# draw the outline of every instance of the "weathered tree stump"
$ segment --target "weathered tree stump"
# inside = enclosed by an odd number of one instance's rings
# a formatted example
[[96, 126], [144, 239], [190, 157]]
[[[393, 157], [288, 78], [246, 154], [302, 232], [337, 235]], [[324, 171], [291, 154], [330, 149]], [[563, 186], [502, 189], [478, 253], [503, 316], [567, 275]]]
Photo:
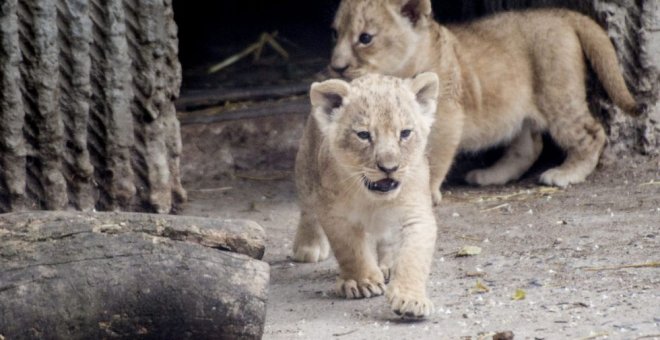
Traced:
[[87, 339], [115, 338], [194, 339], [257, 339], [261, 337], [265, 318], [269, 269], [267, 263], [257, 260], [263, 256], [265, 235], [260, 226], [253, 222], [241, 220], [217, 220], [202, 218], [120, 213], [31, 212], [0, 215], [0, 338], [13, 339], [34, 338]]
[[0, 212], [46, 209], [51, 210], [76, 209], [86, 211], [95, 210], [169, 212], [187, 197], [180, 183], [179, 164], [181, 141], [173, 100], [178, 96], [181, 78], [180, 64], [177, 58], [177, 32], [170, 0], [1, 0], [0, 5]]

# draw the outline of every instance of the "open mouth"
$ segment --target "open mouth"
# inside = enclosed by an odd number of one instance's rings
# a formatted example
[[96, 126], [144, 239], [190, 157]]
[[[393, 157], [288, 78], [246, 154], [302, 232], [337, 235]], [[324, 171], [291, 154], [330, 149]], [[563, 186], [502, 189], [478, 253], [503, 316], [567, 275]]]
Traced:
[[397, 189], [400, 183], [400, 182], [390, 178], [380, 179], [382, 180], [372, 182], [365, 178], [365, 185], [368, 189], [372, 191], [383, 192], [388, 192]]

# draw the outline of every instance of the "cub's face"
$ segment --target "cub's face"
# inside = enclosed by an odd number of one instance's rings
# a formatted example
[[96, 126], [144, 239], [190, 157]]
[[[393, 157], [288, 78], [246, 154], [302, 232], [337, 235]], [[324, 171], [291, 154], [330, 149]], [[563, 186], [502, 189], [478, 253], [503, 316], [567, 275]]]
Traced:
[[372, 74], [356, 79], [350, 83], [336, 79], [313, 84], [310, 93], [314, 116], [321, 132], [327, 138], [329, 151], [344, 171], [343, 182], [336, 185], [355, 185], [375, 196], [394, 198], [406, 182], [411, 169], [422, 164], [428, 135], [434, 117], [438, 92], [438, 77], [433, 73], [423, 73], [412, 79], [404, 79]]
[[368, 73], [376, 73], [399, 76], [407, 76], [406, 70], [419, 48], [420, 32], [424, 31], [432, 19], [430, 0], [343, 0], [338, 9], [332, 27], [336, 43], [332, 53], [331, 63], [329, 68], [333, 75], [349, 79], [353, 79]]

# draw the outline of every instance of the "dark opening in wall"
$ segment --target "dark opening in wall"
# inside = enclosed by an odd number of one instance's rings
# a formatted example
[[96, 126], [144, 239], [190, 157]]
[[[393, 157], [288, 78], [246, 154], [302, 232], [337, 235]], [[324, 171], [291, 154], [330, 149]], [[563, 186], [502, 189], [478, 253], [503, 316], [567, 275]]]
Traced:
[[[286, 0], [276, 1], [242, 0], [195, 2], [174, 0], [174, 12], [179, 31], [179, 55], [183, 69], [183, 91], [202, 88], [226, 88], [287, 83], [312, 79], [314, 74], [325, 67], [330, 56], [332, 45], [329, 29], [339, 0]], [[503, 10], [554, 5], [579, 9], [581, 1], [575, 2], [563, 0], [530, 0], [496, 1], [487, 0], [463, 1], [437, 0], [432, 2], [436, 19], [442, 23], [459, 22]], [[219, 72], [208, 75], [209, 67], [239, 53], [257, 41], [262, 33], [278, 33], [277, 40], [290, 55], [290, 60], [285, 60], [267, 45], [260, 59], [254, 62], [251, 54]]]
[[[184, 75], [183, 90], [220, 87], [225, 88], [282, 84], [304, 80], [310, 78], [325, 66], [332, 46], [329, 28], [338, 2], [331, 0], [308, 1], [304, 0], [260, 1], [251, 0], [239, 1], [219, 1], [195, 2], [174, 0], [175, 19], [179, 28], [179, 53]], [[253, 61], [253, 55], [249, 55], [217, 73], [208, 74], [208, 68], [244, 50], [259, 39], [261, 34], [277, 32], [276, 40], [290, 56], [287, 61], [270, 46], [265, 45], [259, 60]]]
[[[257, 0], [192, 2], [180, 0], [174, 0], [175, 19], [179, 30], [179, 55], [183, 70], [183, 92], [204, 88], [228, 88], [286, 83], [309, 80], [326, 66], [332, 49], [330, 26], [339, 1], [335, 0], [299, 0], [261, 1]], [[244, 50], [257, 41], [262, 33], [277, 32], [277, 40], [290, 55], [290, 60], [285, 60], [267, 45], [259, 61], [254, 62], [251, 55], [246, 57], [217, 73], [208, 74], [208, 68]], [[436, 15], [439, 20], [447, 22], [459, 21], [464, 7], [460, 1], [435, 1]]]

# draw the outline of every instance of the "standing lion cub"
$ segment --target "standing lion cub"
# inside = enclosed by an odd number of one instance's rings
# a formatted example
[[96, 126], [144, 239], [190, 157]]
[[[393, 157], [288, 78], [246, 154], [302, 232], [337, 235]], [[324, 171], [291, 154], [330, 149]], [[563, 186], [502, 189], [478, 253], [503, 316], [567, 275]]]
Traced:
[[440, 92], [435, 126], [429, 138], [430, 183], [435, 203], [441, 200], [440, 188], [457, 150], [474, 151], [502, 144], [510, 144], [504, 156], [490, 168], [475, 170], [467, 174], [466, 181], [479, 185], [502, 184], [519, 177], [535, 162], [542, 149], [542, 133], [547, 131], [566, 153], [566, 159], [560, 166], [544, 171], [539, 180], [546, 185], [565, 186], [583, 181], [595, 168], [606, 140], [604, 129], [591, 115], [587, 106], [585, 89], [586, 57], [614, 103], [630, 114], [637, 113], [636, 103], [626, 87], [612, 44], [603, 30], [590, 18], [569, 10], [552, 9], [502, 13], [464, 25], [441, 26], [433, 20], [430, 0], [342, 0], [336, 15], [333, 26], [337, 41], [332, 55], [331, 68], [336, 74], [351, 79], [370, 72], [405, 77], [428, 71], [437, 73], [443, 84]]
[[436, 237], [436, 225], [429, 186], [429, 168], [425, 154], [427, 139], [434, 120], [439, 83], [437, 76], [432, 73], [423, 73], [410, 80], [378, 75], [368, 75], [354, 80], [350, 83], [336, 79], [312, 84], [310, 95], [313, 111], [307, 122], [296, 159], [296, 182], [300, 201], [301, 217], [294, 244], [294, 256], [297, 261], [314, 262], [327, 258], [331, 247], [339, 265], [340, 273], [337, 284], [337, 292], [348, 299], [377, 296], [385, 293], [392, 308], [397, 314], [414, 317], [425, 317], [431, 312], [432, 305], [426, 294], [426, 282], [429, 274]]

